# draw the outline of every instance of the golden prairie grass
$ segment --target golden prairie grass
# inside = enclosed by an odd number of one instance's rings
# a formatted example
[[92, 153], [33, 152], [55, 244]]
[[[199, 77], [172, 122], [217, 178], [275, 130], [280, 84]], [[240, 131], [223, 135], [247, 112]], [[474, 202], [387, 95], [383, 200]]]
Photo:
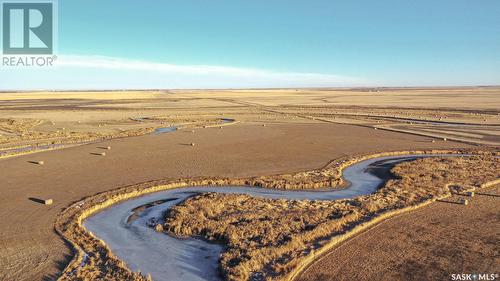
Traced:
[[200, 236], [210, 241], [226, 243], [228, 247], [220, 259], [223, 274], [229, 280], [283, 280], [306, 257], [329, 242], [331, 238], [346, 233], [362, 222], [366, 222], [391, 211], [417, 205], [421, 203], [479, 187], [484, 183], [500, 177], [500, 159], [491, 157], [468, 157], [466, 158], [428, 158], [399, 164], [391, 170], [396, 178], [390, 180], [374, 194], [351, 199], [333, 201], [283, 200], [276, 200], [253, 197], [247, 195], [208, 193], [195, 196], [174, 207], [167, 214], [164, 228], [175, 235], [186, 236]]
[[20, 119], [4, 118], [0, 118], [0, 130], [10, 133], [15, 134], [20, 134], [22, 133], [30, 130], [34, 127], [42, 123], [43, 122], [42, 120], [32, 119]]
[[[363, 155], [350, 158], [343, 158], [332, 161], [322, 169], [299, 173], [266, 177], [242, 178], [195, 178], [171, 180], [168, 179], [148, 182], [124, 187], [94, 195], [74, 203], [61, 212], [55, 223], [55, 230], [60, 236], [73, 246], [74, 256], [62, 273], [58, 280], [147, 280], [143, 275], [131, 272], [122, 261], [115, 257], [103, 242], [96, 238], [83, 227], [82, 222], [88, 217], [116, 203], [146, 194], [174, 188], [180, 188], [188, 186], [221, 186], [225, 185], [256, 186], [271, 188], [290, 188], [302, 180], [303, 185], [297, 184], [297, 188], [321, 186], [315, 183], [332, 183], [333, 188], [341, 182], [341, 170], [347, 166], [359, 161], [375, 157], [410, 154], [447, 153], [469, 153], [490, 155], [493, 153], [474, 150], [457, 150], [407, 151], [382, 153]], [[300, 238], [294, 238], [290, 243], [299, 243]], [[333, 231], [324, 227], [324, 232]], [[345, 218], [349, 221], [353, 216]], [[290, 271], [287, 267], [283, 272]], [[286, 264], [293, 267], [291, 263]]]

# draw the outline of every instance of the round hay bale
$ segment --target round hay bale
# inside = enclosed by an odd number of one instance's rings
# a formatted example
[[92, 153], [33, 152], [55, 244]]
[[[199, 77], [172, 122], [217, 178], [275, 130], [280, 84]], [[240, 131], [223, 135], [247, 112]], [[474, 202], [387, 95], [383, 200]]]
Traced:
[[443, 138], [443, 141], [447, 141], [447, 138]]
[[111, 150], [111, 146], [107, 146], [106, 148], [107, 150]]
[[190, 146], [195, 146], [195, 143], [190, 143]]
[[461, 198], [459, 202], [461, 203], [459, 204], [465, 205], [465, 206], [469, 204], [469, 200], [464, 198]]
[[474, 197], [475, 196], [475, 192], [471, 191], [469, 192], [467, 192], [466, 195], [470, 197]]

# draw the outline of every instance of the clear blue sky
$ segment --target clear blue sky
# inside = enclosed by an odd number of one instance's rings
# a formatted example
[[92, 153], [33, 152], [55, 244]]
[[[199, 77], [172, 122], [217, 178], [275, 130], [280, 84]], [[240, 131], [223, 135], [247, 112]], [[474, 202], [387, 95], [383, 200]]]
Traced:
[[[172, 1], [116, 0], [59, 0], [59, 34], [58, 51], [61, 56], [77, 56], [80, 62], [97, 56], [101, 57], [99, 63], [106, 63], [111, 58], [125, 64], [131, 61], [147, 63], [138, 68], [132, 66], [128, 69], [83, 66], [79, 63], [70, 63], [61, 70], [45, 71], [42, 76], [56, 87], [96, 88], [100, 87], [147, 88], [260, 87], [301, 86], [300, 80], [304, 81], [303, 86], [399, 85], [457, 85], [500, 84], [500, 0], [363, 0], [318, 0], [312, 1], [278, 0]], [[181, 67], [198, 65], [253, 70], [248, 74], [226, 77], [227, 68], [212, 77], [211, 68], [202, 68], [203, 77], [193, 69], [186, 70]], [[22, 87], [15, 79], [41, 74], [35, 71], [9, 69], [7, 76], [4, 69], [0, 81], [5, 89], [9, 83], [5, 78], [11, 79], [10, 87]], [[181, 77], [176, 79], [176, 68], [155, 72], [155, 68], [161, 64], [180, 67]], [[84, 78], [61, 77], [72, 74], [88, 76]], [[102, 75], [110, 77], [108, 85]], [[123, 84], [115, 85], [126, 76]]]

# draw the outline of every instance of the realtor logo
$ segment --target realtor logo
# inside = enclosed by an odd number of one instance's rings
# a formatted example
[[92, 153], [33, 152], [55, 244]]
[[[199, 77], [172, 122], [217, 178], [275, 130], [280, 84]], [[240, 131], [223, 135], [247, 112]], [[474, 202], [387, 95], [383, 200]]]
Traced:
[[48, 55], [53, 54], [54, 48], [54, 7], [52, 2], [29, 2], [10, 1], [1, 3], [2, 17], [2, 43], [4, 55]]

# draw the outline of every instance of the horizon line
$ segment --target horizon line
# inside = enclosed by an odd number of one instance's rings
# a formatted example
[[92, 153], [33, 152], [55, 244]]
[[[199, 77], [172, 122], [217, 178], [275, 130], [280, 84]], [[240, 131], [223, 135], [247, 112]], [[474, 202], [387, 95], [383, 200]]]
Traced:
[[493, 84], [489, 85], [425, 85], [421, 86], [419, 85], [397, 86], [356, 86], [334, 87], [271, 87], [254, 87], [231, 88], [232, 87], [224, 88], [135, 88], [121, 89], [117, 88], [111, 89], [100, 89], [96, 88], [82, 89], [33, 89], [27, 90], [5, 89], [0, 89], [0, 93], [18, 93], [41, 92], [120, 92], [131, 92], [138, 91], [142, 92], [153, 91], [203, 91], [238, 90], [357, 90], [355, 89], [364, 90], [374, 90], [378, 89], [382, 90], [413, 89], [417, 90], [420, 89], [426, 90], [427, 89], [449, 89], [472, 88], [500, 88], [500, 84]]

